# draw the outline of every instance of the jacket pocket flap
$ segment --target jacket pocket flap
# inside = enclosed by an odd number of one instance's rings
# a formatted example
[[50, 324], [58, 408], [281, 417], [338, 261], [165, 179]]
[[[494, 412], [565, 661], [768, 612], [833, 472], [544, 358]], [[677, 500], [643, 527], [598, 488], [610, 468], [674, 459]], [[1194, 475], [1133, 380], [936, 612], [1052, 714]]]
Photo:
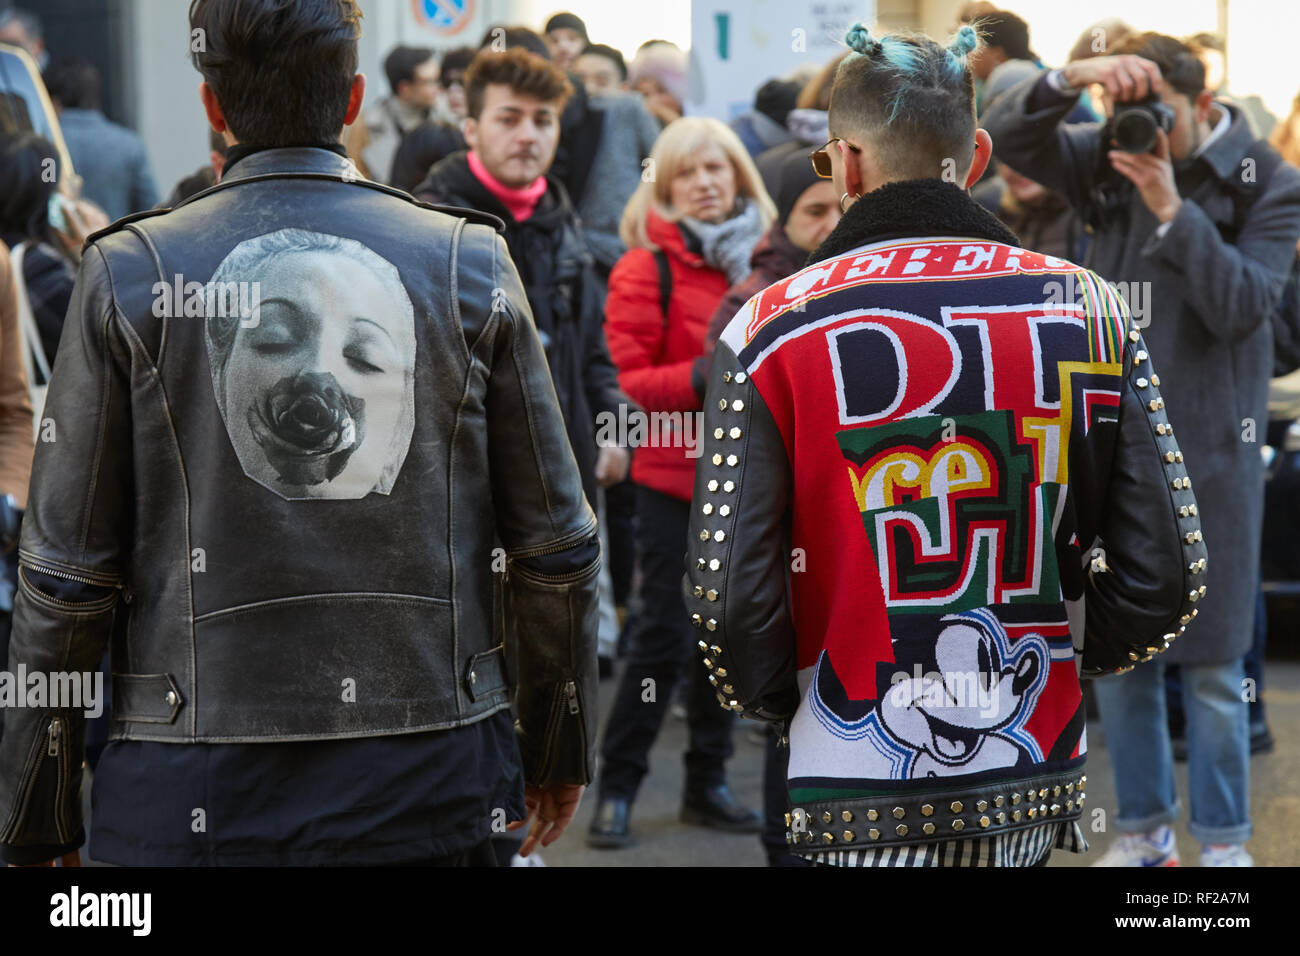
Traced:
[[477, 654], [470, 658], [465, 677], [465, 687], [471, 699], [476, 702], [492, 695], [502, 692], [506, 685], [504, 662], [504, 643], [489, 650]]
[[116, 720], [149, 723], [172, 723], [183, 704], [182, 696], [170, 674], [137, 675], [127, 674], [112, 674], [112, 709]]

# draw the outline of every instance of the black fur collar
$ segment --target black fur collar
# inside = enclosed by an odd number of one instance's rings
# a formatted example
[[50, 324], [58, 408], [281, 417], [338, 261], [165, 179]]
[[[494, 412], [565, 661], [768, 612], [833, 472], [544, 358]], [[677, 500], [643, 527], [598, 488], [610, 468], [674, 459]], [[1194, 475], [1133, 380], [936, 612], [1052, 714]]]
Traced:
[[937, 179], [893, 181], [858, 199], [843, 216], [836, 228], [809, 257], [808, 264], [832, 258], [869, 243], [895, 238], [930, 236], [958, 236], [989, 240], [1019, 246], [1019, 238], [956, 184]]

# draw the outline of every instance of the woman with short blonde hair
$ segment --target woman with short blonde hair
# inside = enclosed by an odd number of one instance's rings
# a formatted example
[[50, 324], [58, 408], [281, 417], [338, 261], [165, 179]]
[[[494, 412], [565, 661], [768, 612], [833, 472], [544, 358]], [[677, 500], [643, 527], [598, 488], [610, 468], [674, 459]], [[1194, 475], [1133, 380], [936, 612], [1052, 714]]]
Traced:
[[775, 208], [764, 188], [756, 167], [738, 137], [724, 123], [709, 117], [683, 117], [666, 127], [654, 144], [642, 182], [627, 203], [620, 225], [620, 237], [628, 248], [657, 248], [646, 233], [647, 213], [652, 210], [667, 222], [677, 222], [686, 211], [673, 209], [670, 191], [671, 181], [684, 160], [706, 146], [713, 145], [721, 149], [734, 166], [737, 196], [755, 201], [765, 230], [775, 218]]
[[[717, 119], [689, 117], [673, 121], [656, 140], [644, 178], [624, 210], [619, 234], [629, 248], [611, 271], [606, 309], [606, 336], [622, 389], [647, 415], [646, 439], [635, 452], [631, 475], [637, 486], [637, 560], [640, 568], [639, 609], [628, 621], [629, 658], [606, 729], [599, 806], [587, 840], [595, 846], [616, 847], [628, 843], [630, 806], [647, 768], [647, 759], [680, 673], [695, 647], [680, 591], [700, 417], [708, 360], [705, 343], [709, 320], [729, 287], [749, 274], [754, 247], [775, 218], [775, 209], [749, 156], [736, 134]], [[690, 735], [681, 818], [687, 822], [737, 832], [758, 832], [760, 817], [734, 798], [725, 784], [725, 761], [731, 754], [732, 714], [720, 708], [704, 669], [691, 665], [684, 683]], [[658, 690], [645, 697], [648, 678]]]

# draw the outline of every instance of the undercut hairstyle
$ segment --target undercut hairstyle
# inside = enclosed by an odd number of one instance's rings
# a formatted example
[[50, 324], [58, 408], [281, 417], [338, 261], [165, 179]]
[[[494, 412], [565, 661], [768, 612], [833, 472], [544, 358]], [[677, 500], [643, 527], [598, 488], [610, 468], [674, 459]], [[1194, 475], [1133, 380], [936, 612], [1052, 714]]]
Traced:
[[1194, 100], [1205, 87], [1205, 68], [1196, 48], [1175, 38], [1153, 32], [1129, 35], [1113, 52], [1117, 54], [1133, 54], [1154, 62], [1158, 66], [1162, 78], [1177, 92]]
[[546, 103], [554, 104], [558, 115], [573, 91], [564, 71], [550, 61], [519, 47], [514, 47], [502, 52], [494, 52], [489, 49], [480, 50], [465, 72], [464, 81], [467, 115], [479, 120], [484, 105], [487, 86], [497, 84], [508, 86], [515, 94], [532, 96]]
[[357, 71], [361, 13], [356, 0], [192, 0], [189, 13], [191, 30], [203, 30], [203, 49], [192, 53], [192, 62], [212, 89], [234, 136], [242, 143], [259, 146], [317, 145], [337, 142], [344, 126], [353, 79]]
[[91, 62], [83, 58], [70, 57], [58, 59], [49, 65], [42, 76], [50, 98], [64, 109], [75, 109], [98, 110], [101, 104], [101, 81], [99, 71]]
[[628, 70], [626, 62], [622, 54], [616, 49], [611, 46], [603, 44], [589, 44], [582, 51], [580, 56], [594, 55], [603, 57], [613, 63], [622, 81], [626, 81], [628, 77]]
[[400, 83], [415, 81], [415, 69], [435, 58], [432, 48], [400, 45], [392, 50], [384, 60], [384, 69], [391, 91], [396, 95]]
[[1022, 18], [1008, 11], [997, 10], [980, 18], [972, 24], [980, 36], [984, 45], [990, 48], [1001, 48], [1009, 59], [1032, 60], [1038, 59], [1030, 49], [1029, 26]]
[[976, 124], [973, 83], [966, 57], [978, 46], [978, 37], [971, 25], [962, 26], [947, 49], [923, 34], [886, 35], [876, 40], [860, 22], [845, 35], [851, 51], [837, 69], [829, 107], [829, 124], [833, 135], [856, 135], [869, 145], [873, 158], [889, 176], [902, 179], [940, 178], [947, 159], [955, 162], [958, 171], [967, 169], [973, 157]]

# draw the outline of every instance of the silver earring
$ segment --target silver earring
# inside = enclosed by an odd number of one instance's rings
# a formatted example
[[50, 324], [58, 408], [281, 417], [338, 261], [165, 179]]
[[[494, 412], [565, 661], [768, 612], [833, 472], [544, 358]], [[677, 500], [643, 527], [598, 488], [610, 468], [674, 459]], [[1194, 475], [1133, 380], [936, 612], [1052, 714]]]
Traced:
[[842, 195], [839, 202], [839, 206], [842, 214], [846, 213], [848, 211], [845, 207], [845, 201], [850, 198], [849, 194], [846, 190]]

